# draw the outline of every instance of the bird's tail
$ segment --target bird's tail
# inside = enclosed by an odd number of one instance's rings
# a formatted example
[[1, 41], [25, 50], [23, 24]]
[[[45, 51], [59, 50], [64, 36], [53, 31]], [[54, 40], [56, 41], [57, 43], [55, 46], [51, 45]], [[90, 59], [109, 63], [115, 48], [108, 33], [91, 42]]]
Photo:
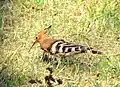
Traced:
[[96, 50], [91, 50], [93, 54], [102, 54], [103, 52]]
[[98, 50], [94, 50], [93, 48], [89, 48], [87, 51], [89, 54], [89, 52], [95, 54], [102, 54], [104, 53]]

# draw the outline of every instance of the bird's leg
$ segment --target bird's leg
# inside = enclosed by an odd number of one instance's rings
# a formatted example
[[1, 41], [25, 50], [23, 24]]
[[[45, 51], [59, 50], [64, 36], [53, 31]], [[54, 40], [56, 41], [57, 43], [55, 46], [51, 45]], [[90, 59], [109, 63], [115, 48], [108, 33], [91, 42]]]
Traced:
[[47, 52], [43, 52], [43, 54], [42, 58], [43, 62], [46, 62], [54, 65], [55, 64], [57, 63], [53, 63], [57, 61], [57, 59], [55, 58], [49, 57], [49, 54]]
[[45, 52], [43, 52], [42, 56], [42, 60], [44, 60]]
[[42, 57], [43, 62], [49, 62], [49, 58], [47, 54], [46, 56], [46, 52], [44, 50]]
[[46, 56], [45, 55], [45, 52], [44, 50], [42, 57]]

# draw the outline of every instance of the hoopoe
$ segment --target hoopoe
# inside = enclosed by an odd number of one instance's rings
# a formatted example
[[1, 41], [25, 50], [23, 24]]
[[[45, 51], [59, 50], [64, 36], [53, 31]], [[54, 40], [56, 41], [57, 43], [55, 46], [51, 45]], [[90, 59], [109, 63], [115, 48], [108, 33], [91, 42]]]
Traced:
[[44, 52], [47, 52], [54, 55], [65, 56], [63, 57], [67, 56], [80, 53], [89, 53], [87, 52], [91, 53], [90, 52], [94, 54], [102, 54], [102, 52], [100, 51], [95, 50], [87, 46], [74, 44], [72, 43], [67, 42], [63, 40], [59, 40], [50, 38], [48, 37], [47, 32], [46, 30], [43, 30], [41, 31], [37, 34], [35, 42], [33, 44], [30, 49], [37, 43], [39, 43], [41, 48]]

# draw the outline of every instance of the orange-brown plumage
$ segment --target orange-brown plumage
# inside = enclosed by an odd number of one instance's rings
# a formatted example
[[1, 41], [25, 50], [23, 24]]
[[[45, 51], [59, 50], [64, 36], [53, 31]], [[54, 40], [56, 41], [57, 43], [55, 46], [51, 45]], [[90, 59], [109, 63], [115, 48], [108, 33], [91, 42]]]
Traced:
[[48, 52], [48, 50], [52, 43], [53, 43], [57, 40], [53, 39], [47, 38], [49, 39], [44, 39], [44, 40], [41, 44], [40, 42], [41, 48], [41, 49], [47, 52]]
[[48, 32], [44, 30], [42, 31], [41, 31], [37, 34], [36, 39], [31, 48], [30, 49], [34, 46], [35, 43], [39, 43], [42, 50], [46, 51], [47, 52], [49, 51], [47, 50], [51, 45], [53, 43], [57, 40], [49, 38], [48, 37], [46, 33]]
[[37, 34], [36, 39], [31, 48], [30, 49], [34, 46], [35, 43], [39, 43], [42, 50], [45, 50], [43, 51], [48, 52], [52, 54], [56, 54], [64, 56], [68, 56], [68, 55], [80, 53], [85, 53], [90, 52], [94, 54], [101, 54], [102, 52], [94, 50], [95, 49], [92, 49], [87, 46], [81, 45], [77, 45], [72, 43], [66, 42], [63, 40], [59, 40], [50, 38], [47, 36], [47, 32], [48, 31], [45, 30], [41, 31]]

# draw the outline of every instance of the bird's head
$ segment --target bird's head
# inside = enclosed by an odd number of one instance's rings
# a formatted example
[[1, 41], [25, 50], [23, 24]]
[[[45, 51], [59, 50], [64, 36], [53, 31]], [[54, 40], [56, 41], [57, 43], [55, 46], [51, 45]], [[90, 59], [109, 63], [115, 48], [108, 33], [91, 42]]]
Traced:
[[31, 47], [29, 51], [31, 50], [33, 46], [37, 43], [40, 43], [41, 44], [44, 40], [48, 38], [47, 34], [47, 30], [51, 28], [52, 26], [51, 24], [50, 26], [39, 32], [38, 33], [36, 36], [35, 41]]
[[38, 43], [36, 42], [41, 43], [47, 38], [47, 31], [45, 30], [43, 30], [39, 32], [36, 36], [35, 43]]
[[39, 32], [36, 36], [35, 41], [31, 47], [29, 51], [31, 50], [33, 46], [37, 43], [40, 43], [41, 44], [44, 40], [48, 38], [47, 35], [47, 31], [45, 30], [43, 30]]

